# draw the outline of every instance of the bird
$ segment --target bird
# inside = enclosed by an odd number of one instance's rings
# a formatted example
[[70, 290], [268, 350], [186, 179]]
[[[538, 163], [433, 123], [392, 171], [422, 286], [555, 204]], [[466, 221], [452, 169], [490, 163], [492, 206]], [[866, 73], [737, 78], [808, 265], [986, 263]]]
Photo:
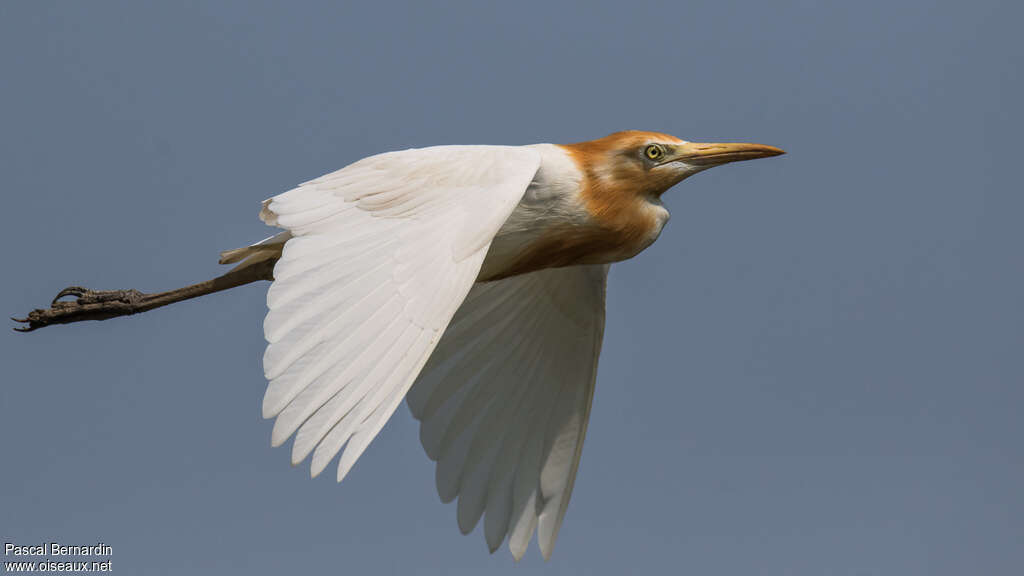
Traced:
[[309, 460], [312, 477], [321, 474], [339, 454], [335, 477], [340, 483], [405, 398], [420, 427], [420, 442], [436, 466], [436, 487], [442, 502], [457, 501], [457, 527], [467, 535], [482, 521], [485, 544], [493, 554], [506, 540], [514, 560], [522, 559], [535, 532], [542, 557], [550, 559], [573, 489], [591, 409], [605, 320], [606, 283], [610, 266], [638, 254], [657, 240], [670, 216], [661, 195], [686, 178], [717, 165], [784, 154], [782, 149], [761, 144], [689, 142], [664, 133], [632, 130], [573, 144], [438, 146], [375, 154], [263, 201], [259, 218], [282, 231], [255, 244], [221, 253], [220, 264], [236, 264], [229, 273], [211, 281], [152, 296], [135, 291], [94, 291], [72, 286], [59, 293], [50, 310], [36, 310], [23, 320], [25, 332], [45, 325], [135, 313], [257, 280], [269, 280], [263, 366], [268, 385], [262, 402], [262, 417], [274, 420], [270, 442], [277, 447], [292, 439], [291, 461], [294, 466]]

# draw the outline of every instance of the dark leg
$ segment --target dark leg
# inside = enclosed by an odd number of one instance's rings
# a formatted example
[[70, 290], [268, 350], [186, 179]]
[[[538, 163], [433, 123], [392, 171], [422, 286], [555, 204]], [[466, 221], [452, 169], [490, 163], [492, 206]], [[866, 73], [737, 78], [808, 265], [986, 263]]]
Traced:
[[[177, 302], [228, 289], [260, 280], [273, 280], [272, 271], [276, 259], [269, 259], [204, 282], [165, 292], [151, 294], [143, 293], [133, 289], [96, 291], [76, 286], [65, 288], [52, 300], [50, 309], [35, 309], [24, 318], [11, 318], [16, 321], [27, 325], [15, 327], [15, 331], [28, 332], [45, 326], [89, 320], [101, 320], [143, 312]], [[71, 295], [75, 300], [60, 300]]]

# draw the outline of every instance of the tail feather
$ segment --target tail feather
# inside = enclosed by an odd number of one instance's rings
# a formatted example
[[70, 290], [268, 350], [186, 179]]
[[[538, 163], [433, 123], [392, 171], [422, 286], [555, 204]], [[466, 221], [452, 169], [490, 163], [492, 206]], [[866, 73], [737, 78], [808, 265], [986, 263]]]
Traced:
[[238, 270], [269, 259], [276, 259], [280, 257], [285, 242], [292, 237], [290, 232], [284, 231], [252, 245], [240, 248], [220, 252], [219, 264], [228, 264], [242, 262], [231, 271]]

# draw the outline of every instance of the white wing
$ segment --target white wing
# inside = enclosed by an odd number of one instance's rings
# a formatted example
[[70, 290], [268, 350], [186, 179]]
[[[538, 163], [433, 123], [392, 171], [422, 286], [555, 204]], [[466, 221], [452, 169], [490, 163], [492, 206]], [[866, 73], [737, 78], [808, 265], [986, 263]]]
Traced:
[[427, 453], [437, 464], [437, 487], [443, 502], [458, 498], [458, 523], [464, 534], [471, 531], [484, 513], [484, 536], [492, 553], [508, 534], [509, 548], [518, 561], [539, 524], [538, 542], [544, 557], [549, 558], [570, 497], [580, 457], [591, 404], [603, 331], [607, 265], [550, 269], [474, 286], [409, 394], [408, 403], [415, 417], [421, 420], [421, 441]]
[[270, 380], [263, 404], [264, 418], [276, 417], [271, 443], [279, 446], [295, 432], [292, 460], [296, 465], [313, 452], [311, 473], [317, 476], [344, 446], [337, 477], [340, 482], [396, 408], [436, 345], [454, 313], [473, 284], [491, 240], [521, 198], [539, 166], [539, 154], [530, 148], [478, 146], [448, 146], [388, 153], [367, 158], [266, 201], [261, 217], [269, 224], [285, 228], [294, 236], [285, 243], [267, 298], [269, 310], [263, 327], [268, 344], [264, 357], [265, 376]]

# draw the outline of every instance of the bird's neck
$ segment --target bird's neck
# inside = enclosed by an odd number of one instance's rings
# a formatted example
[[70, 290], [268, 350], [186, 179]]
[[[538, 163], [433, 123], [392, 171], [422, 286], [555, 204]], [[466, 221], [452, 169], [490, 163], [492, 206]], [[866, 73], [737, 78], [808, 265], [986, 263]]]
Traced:
[[571, 145], [565, 146], [543, 144], [535, 146], [542, 155], [541, 166], [524, 196], [493, 241], [479, 276], [480, 281], [493, 280], [547, 268], [584, 264], [612, 263], [632, 257], [651, 244], [658, 236], [669, 215], [656, 198], [645, 198], [607, 186]]

